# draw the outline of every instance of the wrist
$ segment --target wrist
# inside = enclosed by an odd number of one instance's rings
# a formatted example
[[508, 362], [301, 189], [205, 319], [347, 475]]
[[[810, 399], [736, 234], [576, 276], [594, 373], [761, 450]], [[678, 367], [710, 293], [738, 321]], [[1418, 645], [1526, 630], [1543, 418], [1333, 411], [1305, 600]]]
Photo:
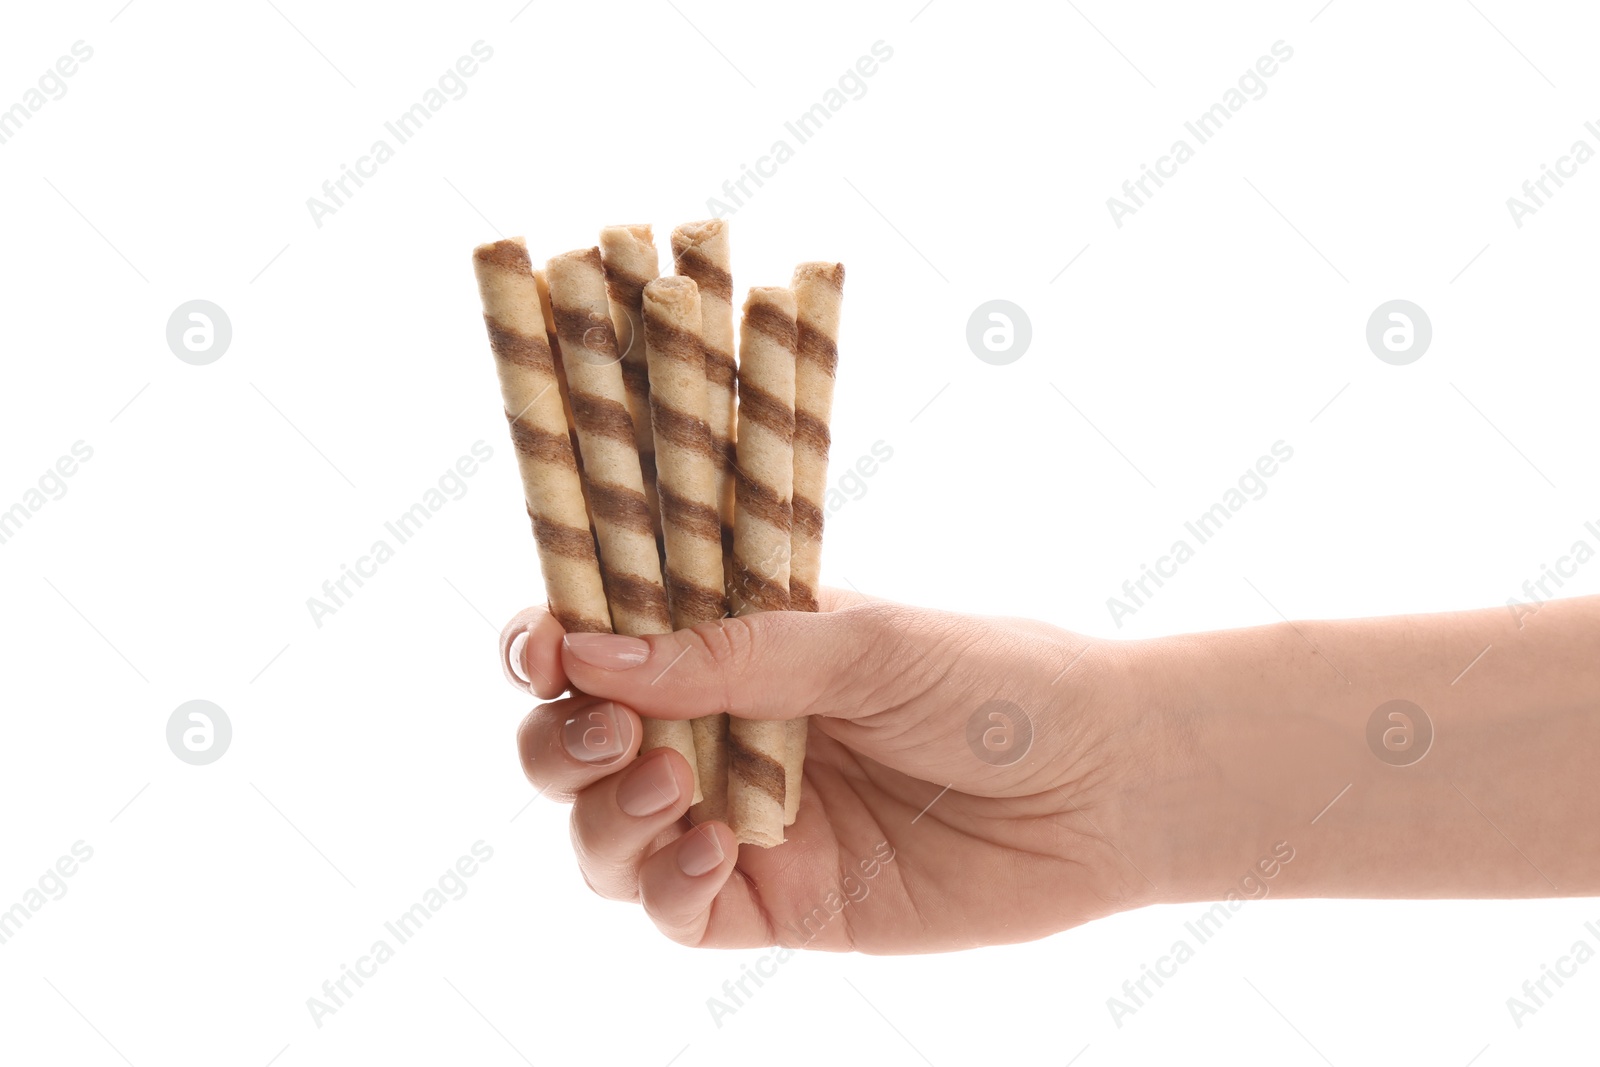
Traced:
[[1288, 625], [1239, 631], [1181, 636], [1111, 645], [1101, 712], [1114, 722], [1115, 784], [1107, 810], [1105, 836], [1127, 866], [1137, 868], [1146, 903], [1253, 899], [1282, 892], [1305, 866], [1303, 848], [1312, 819], [1354, 775], [1353, 756], [1338, 725], [1322, 717], [1325, 684], [1292, 645], [1300, 640]]

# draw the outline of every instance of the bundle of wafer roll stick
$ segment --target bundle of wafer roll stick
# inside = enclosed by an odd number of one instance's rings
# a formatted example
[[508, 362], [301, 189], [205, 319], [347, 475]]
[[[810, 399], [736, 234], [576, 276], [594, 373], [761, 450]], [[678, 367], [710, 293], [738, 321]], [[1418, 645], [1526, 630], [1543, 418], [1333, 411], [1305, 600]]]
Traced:
[[[829, 432], [844, 270], [838, 263], [808, 262], [796, 267], [789, 287], [751, 287], [743, 304], [736, 359], [730, 248], [726, 222], [711, 220], [680, 225], [671, 234], [674, 275], [663, 276], [649, 225], [606, 227], [596, 247], [560, 254], [536, 270], [521, 237], [485, 244], [474, 250], [475, 272], [551, 611], [566, 630], [646, 636], [768, 610], [816, 611]], [[726, 820], [740, 843], [776, 846], [799, 812], [807, 720], [761, 721], [719, 714], [690, 721], [645, 720], [642, 750], [669, 747], [683, 755], [696, 776], [692, 821]]]

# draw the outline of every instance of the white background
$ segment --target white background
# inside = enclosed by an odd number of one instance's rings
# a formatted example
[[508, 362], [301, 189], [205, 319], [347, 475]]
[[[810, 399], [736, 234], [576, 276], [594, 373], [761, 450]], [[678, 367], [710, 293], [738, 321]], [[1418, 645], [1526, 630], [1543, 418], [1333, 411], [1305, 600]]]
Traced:
[[[516, 763], [512, 730], [529, 705], [497, 673], [495, 629], [541, 591], [469, 265], [473, 244], [524, 233], [536, 258], [592, 243], [603, 223], [690, 221], [881, 39], [893, 58], [732, 217], [737, 285], [783, 283], [799, 259], [839, 258], [849, 268], [834, 432], [836, 472], [883, 440], [894, 455], [830, 521], [824, 579], [892, 598], [970, 611], [1037, 616], [1097, 637], [1140, 637], [1269, 621], [1501, 605], [1600, 518], [1592, 486], [1597, 161], [1517, 228], [1504, 202], [1600, 118], [1594, 15], [1582, 5], [1348, 0], [1213, 5], [736, 3], [341, 5], [102, 0], [11, 8], [0, 41], [0, 107], [10, 106], [79, 39], [95, 54], [0, 152], [5, 371], [0, 508], [12, 506], [80, 439], [94, 455], [0, 552], [5, 617], [0, 908], [11, 906], [80, 839], [94, 855], [0, 952], [0, 1060], [84, 1064], [574, 1063], [1160, 1063], [1225, 1048], [1240, 1063], [1575, 1063], [1592, 1034], [1600, 964], [1586, 969], [1518, 1030], [1504, 1002], [1600, 920], [1600, 903], [1252, 903], [1139, 1013], [1115, 1026], [1105, 1000], [1171, 945], [1199, 905], [1129, 913], [1031, 945], [922, 958], [803, 955], [718, 1028], [705, 1001], [764, 953], [686, 951], [659, 937], [639, 910], [593, 898], [571, 863], [564, 808], [533, 796]], [[1115, 627], [1104, 603], [1280, 439], [1295, 458], [1148, 606]], [[315, 1026], [305, 1003], [481, 839], [494, 859], [343, 1008]], [[1294, 57], [1145, 207], [1117, 228], [1105, 203], [1281, 39]], [[319, 629], [305, 605], [481, 439], [495, 454], [415, 539]], [[320, 228], [305, 205], [481, 39], [494, 58]], [[1433, 346], [1409, 367], [1380, 363], [1363, 340], [1368, 314], [1395, 297], [1418, 302], [1433, 320]], [[220, 762], [189, 767], [166, 748], [168, 715], [196, 697], [224, 707], [235, 736]], [[165, 344], [167, 316], [196, 297], [226, 309], [234, 341], [212, 366], [182, 364]], [[994, 297], [1026, 308], [1034, 340], [1017, 363], [992, 367], [967, 349], [967, 316]], [[1563, 592], [1600, 590], [1597, 562]]]

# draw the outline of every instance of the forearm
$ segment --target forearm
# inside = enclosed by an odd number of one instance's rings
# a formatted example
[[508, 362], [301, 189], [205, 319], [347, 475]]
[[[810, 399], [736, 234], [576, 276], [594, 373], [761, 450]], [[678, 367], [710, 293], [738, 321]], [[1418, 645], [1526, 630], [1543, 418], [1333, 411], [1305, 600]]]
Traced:
[[[1522, 624], [1506, 609], [1381, 619], [1289, 624], [1126, 645], [1129, 667], [1144, 679], [1152, 720], [1170, 739], [1122, 824], [1140, 866], [1165, 900], [1217, 899], [1231, 890], [1241, 895], [1385, 897], [1511, 897], [1600, 894], [1600, 777], [1592, 764], [1600, 748], [1600, 601], [1599, 597], [1546, 604]], [[1369, 722], [1381, 705], [1408, 700], [1426, 716], [1382, 720], [1369, 743]], [[1432, 744], [1421, 754], [1428, 722]]]

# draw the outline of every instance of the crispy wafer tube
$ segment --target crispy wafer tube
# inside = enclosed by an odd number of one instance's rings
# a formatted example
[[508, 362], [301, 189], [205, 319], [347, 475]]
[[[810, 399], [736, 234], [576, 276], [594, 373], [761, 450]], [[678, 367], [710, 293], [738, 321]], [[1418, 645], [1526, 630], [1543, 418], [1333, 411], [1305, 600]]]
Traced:
[[[790, 608], [799, 611], [819, 611], [817, 589], [819, 582], [831, 413], [837, 356], [837, 342], [844, 269], [840, 263], [809, 262], [796, 267], [791, 285], [795, 294], [797, 327], [791, 555], [789, 580]], [[785, 825], [793, 824], [798, 811], [809, 723], [805, 717], [786, 722], [785, 779]]]
[[[590, 506], [600, 550], [600, 563], [615, 632], [633, 636], [666, 633], [672, 630], [661, 574], [658, 549], [643, 491], [642, 478], [632, 421], [624, 403], [625, 390], [615, 336], [608, 309], [599, 251], [593, 248], [558, 255], [547, 263], [546, 274], [588, 486]], [[681, 753], [693, 771], [696, 763], [691, 728], [687, 721], [645, 720], [643, 750], [667, 746]], [[702, 799], [697, 782], [693, 800]]]
[[[573, 453], [577, 464], [587, 515], [588, 511], [588, 494], [587, 483], [582, 477], [583, 465], [576, 432], [559, 342], [555, 330], [555, 324], [544, 269], [534, 268], [533, 273], [543, 314], [547, 339], [553, 358], [558, 386]], [[591, 519], [590, 524], [592, 533], [593, 524]]]
[[659, 538], [662, 531], [660, 509], [657, 494], [656, 447], [652, 432], [649, 402], [650, 389], [641, 310], [644, 286], [659, 275], [658, 256], [649, 224], [605, 227], [600, 234], [600, 251], [611, 318], [616, 332], [626, 393], [625, 404], [633, 421], [642, 471], [644, 492], [656, 534]]
[[700, 293], [708, 399], [707, 421], [718, 449], [719, 479], [718, 496], [726, 567], [725, 579], [731, 579], [732, 539], [735, 487], [733, 468], [736, 435], [734, 338], [731, 263], [727, 225], [722, 219], [682, 224], [673, 231], [671, 239], [676, 273], [694, 280]]
[[[673, 627], [680, 629], [718, 620], [727, 614], [714, 444], [706, 419], [707, 391], [700, 331], [701, 301], [694, 281], [671, 275], [649, 282], [643, 289], [643, 330], [651, 385], [650, 402], [656, 450], [666, 556], [666, 583]], [[703, 801], [690, 811], [693, 821], [726, 820], [727, 783], [726, 714], [691, 720]]]
[[[796, 302], [793, 291], [783, 288], [758, 287], [751, 289], [743, 311], [738, 379], [737, 488], [730, 601], [735, 616], [789, 608], [795, 380]], [[736, 841], [769, 847], [782, 843], [784, 825], [786, 724], [781, 721], [732, 718], [729, 723], [729, 814]]]
[[568, 632], [610, 632], [611, 623], [600, 570], [558, 388], [551, 350], [547, 341], [536, 283], [522, 238], [481, 245], [474, 252], [474, 265], [529, 516], [534, 530], [550, 611]]

